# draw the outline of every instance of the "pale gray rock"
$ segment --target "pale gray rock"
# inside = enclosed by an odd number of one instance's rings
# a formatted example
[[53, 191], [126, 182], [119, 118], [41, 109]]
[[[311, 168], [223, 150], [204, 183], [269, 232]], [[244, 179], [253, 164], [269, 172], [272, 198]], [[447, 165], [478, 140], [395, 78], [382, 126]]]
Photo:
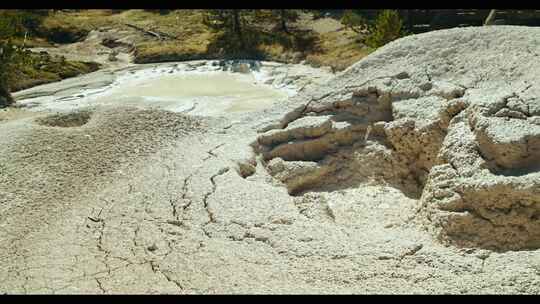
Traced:
[[[540, 230], [538, 224], [539, 205], [538, 200], [540, 165], [540, 130], [537, 123], [537, 100], [533, 93], [540, 90], [536, 79], [539, 75], [540, 63], [537, 59], [539, 51], [540, 31], [535, 28], [505, 26], [445, 30], [410, 36], [390, 43], [336, 76], [324, 86], [293, 98], [306, 104], [291, 111], [271, 130], [272, 134], [282, 134], [296, 121], [317, 116], [336, 121], [347, 121], [357, 132], [353, 140], [325, 149], [323, 138], [287, 138], [288, 143], [271, 149], [263, 155], [268, 159], [279, 157], [286, 161], [315, 161], [324, 165], [343, 152], [354, 153], [371, 148], [370, 143], [360, 144], [362, 138], [368, 138], [391, 150], [395, 161], [409, 172], [397, 178], [416, 180], [423, 207], [418, 217], [426, 219], [423, 223], [442, 240], [461, 246], [476, 246], [500, 250], [540, 248]], [[341, 175], [342, 182], [354, 180], [353, 175], [343, 175], [343, 170], [332, 170], [323, 177], [326, 182]], [[382, 179], [395, 185], [395, 176], [382, 175]], [[269, 146], [268, 140], [258, 141], [262, 146]], [[357, 162], [347, 162], [348, 166], [358, 166]], [[388, 171], [395, 171], [395, 167], [388, 167]], [[279, 180], [285, 179], [280, 172]], [[265, 139], [266, 133], [258, 138]]]
[[140, 71], [214, 71], [217, 66], [179, 63], [127, 67], [111, 73], [77, 77], [66, 85], [55, 84], [19, 94], [37, 98], [17, 101], [40, 104], [30, 116], [0, 121], [0, 293], [153, 293], [193, 294], [234, 293], [307, 293], [536, 294], [540, 293], [539, 194], [540, 169], [537, 160], [540, 33], [538, 28], [501, 26], [452, 29], [405, 37], [388, 44], [329, 80], [329, 74], [307, 66], [261, 62], [261, 72], [274, 73], [272, 84], [300, 93], [258, 110], [202, 116], [153, 109], [99, 106], [57, 114], [44, 111], [58, 99], [90, 92], [84, 86], [99, 82], [117, 84], [116, 77], [141, 76]]

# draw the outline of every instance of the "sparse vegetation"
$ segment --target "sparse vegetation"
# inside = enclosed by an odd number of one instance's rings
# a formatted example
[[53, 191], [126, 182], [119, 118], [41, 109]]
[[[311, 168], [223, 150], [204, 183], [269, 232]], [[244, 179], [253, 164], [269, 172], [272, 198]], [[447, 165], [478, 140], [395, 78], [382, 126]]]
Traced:
[[368, 28], [368, 20], [364, 17], [362, 15], [358, 14], [353, 10], [345, 10], [345, 11], [341, 19], [341, 22], [348, 28], [349, 28], [357, 33], [361, 33], [362, 32]]
[[[90, 31], [106, 28], [129, 30], [131, 25], [147, 30], [166, 34], [164, 40], [144, 35], [134, 43], [134, 63], [140, 63], [225, 58], [246, 58], [297, 63], [304, 60], [313, 65], [330, 66], [336, 70], [341, 70], [368, 54], [370, 50], [357, 40], [358, 35], [352, 28], [345, 28], [335, 32], [320, 32], [312, 27], [314, 10], [135, 10], [35, 10], [17, 11], [23, 18], [17, 35], [9, 34], [14, 45], [33, 47], [51, 47], [57, 44], [71, 43], [84, 40]], [[29, 54], [29, 62], [12, 73], [10, 84], [12, 90], [19, 90], [39, 84], [55, 81], [97, 69], [97, 64], [68, 61], [56, 56], [35, 53]]]
[[221, 31], [225, 33], [225, 35], [234, 35], [237, 41], [244, 47], [243, 27], [244, 23], [243, 16], [246, 10], [236, 9], [213, 9], [206, 12], [204, 16], [203, 23], [208, 27], [216, 32]]
[[37, 85], [52, 82], [97, 70], [99, 66], [94, 63], [67, 61], [64, 57], [50, 56], [46, 53], [32, 53], [28, 47], [46, 44], [39, 37], [43, 31], [43, 23], [49, 15], [49, 10], [0, 10], [0, 106], [5, 106], [12, 103], [11, 92]]
[[22, 66], [24, 62], [28, 57], [24, 47], [13, 43], [13, 37], [20, 36], [24, 31], [23, 16], [24, 12], [3, 10], [0, 13], [0, 107], [4, 107], [11, 104], [13, 100], [11, 96], [11, 83], [15, 71]]
[[383, 10], [377, 17], [375, 21], [374, 25], [366, 39], [366, 44], [373, 48], [377, 48], [382, 46], [388, 43], [405, 35], [403, 28], [403, 22], [397, 11], [393, 10]]
[[95, 71], [99, 68], [99, 64], [91, 62], [67, 61], [64, 57], [58, 56], [51, 56], [46, 53], [35, 53], [27, 52], [25, 60], [25, 64], [19, 66], [12, 74], [10, 81], [10, 87], [12, 91], [16, 91], [28, 88], [34, 86], [61, 80], [67, 78]]
[[[158, 30], [174, 37], [166, 40], [148, 39], [135, 43], [134, 62], [141, 63], [222, 58], [237, 58], [241, 57], [286, 62], [299, 62], [304, 59], [318, 65], [329, 65], [336, 69], [340, 70], [366, 55], [369, 50], [361, 44], [354, 45], [354, 39], [358, 35], [348, 28], [335, 33], [320, 33], [311, 29], [309, 24], [314, 11], [294, 10], [242, 10], [238, 13], [239, 29], [242, 39], [233, 27], [234, 16], [227, 10], [106, 10], [82, 10], [78, 11], [58, 11], [50, 14], [43, 22], [43, 29], [62, 29], [68, 31], [89, 31], [103, 27], [126, 28], [126, 22], [142, 28]], [[349, 42], [343, 44], [344, 39]]]
[[277, 28], [282, 31], [288, 33], [289, 33], [288, 24], [287, 26], [288, 23], [297, 21], [299, 17], [297, 10], [285, 9], [281, 9], [277, 10], [272, 10], [273, 12], [274, 17], [277, 21]]

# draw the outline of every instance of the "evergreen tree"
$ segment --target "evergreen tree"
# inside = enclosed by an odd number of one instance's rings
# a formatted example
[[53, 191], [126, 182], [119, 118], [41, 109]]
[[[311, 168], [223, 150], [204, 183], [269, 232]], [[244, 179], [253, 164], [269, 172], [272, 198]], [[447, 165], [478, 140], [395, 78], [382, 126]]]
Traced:
[[352, 29], [355, 33], [360, 33], [368, 28], [368, 23], [367, 19], [353, 10], [345, 10], [342, 16], [341, 21], [346, 27]]
[[403, 29], [403, 22], [397, 11], [393, 10], [384, 10], [376, 17], [375, 24], [371, 32], [367, 38], [366, 43], [368, 46], [376, 48], [385, 45], [385, 44], [403, 36], [405, 33]]
[[297, 10], [284, 9], [280, 9], [278, 10], [273, 10], [273, 14], [276, 19], [277, 19], [279, 27], [280, 30], [284, 32], [289, 33], [289, 29], [287, 25], [287, 23], [291, 22], [295, 22], [298, 19], [299, 15], [297, 11]]
[[243, 14], [245, 10], [237, 9], [213, 9], [207, 11], [203, 20], [204, 24], [215, 30], [221, 30], [232, 33], [242, 42], [243, 40], [242, 14]]

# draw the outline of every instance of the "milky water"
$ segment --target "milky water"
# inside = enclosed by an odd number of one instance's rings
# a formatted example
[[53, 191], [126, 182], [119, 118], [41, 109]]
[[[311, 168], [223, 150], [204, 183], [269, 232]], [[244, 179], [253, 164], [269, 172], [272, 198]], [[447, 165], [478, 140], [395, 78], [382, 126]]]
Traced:
[[22, 98], [16, 102], [36, 111], [46, 110], [59, 111], [69, 111], [89, 106], [112, 105], [133, 106], [141, 108], [156, 108], [170, 111], [188, 113], [192, 115], [215, 116], [254, 111], [268, 108], [277, 102], [283, 101], [296, 92], [294, 88], [265, 84], [269, 78], [265, 71], [244, 74], [227, 72], [207, 64], [191, 70], [181, 65], [172, 65], [168, 64], [149, 67], [136, 67], [132, 70], [126, 69], [115, 72], [98, 72], [93, 75], [49, 85], [33, 88], [25, 92], [17, 93], [23, 95], [32, 92], [38, 97]]
[[100, 98], [102, 103], [119, 104], [155, 107], [173, 111], [189, 112], [192, 114], [211, 115], [221, 112], [230, 112], [253, 111], [269, 107], [274, 103], [288, 97], [287, 93], [267, 85], [258, 83], [252, 75], [243, 75], [224, 72], [213, 72], [211, 73], [187, 73], [172, 75], [164, 75], [148, 79], [128, 82], [111, 90]]

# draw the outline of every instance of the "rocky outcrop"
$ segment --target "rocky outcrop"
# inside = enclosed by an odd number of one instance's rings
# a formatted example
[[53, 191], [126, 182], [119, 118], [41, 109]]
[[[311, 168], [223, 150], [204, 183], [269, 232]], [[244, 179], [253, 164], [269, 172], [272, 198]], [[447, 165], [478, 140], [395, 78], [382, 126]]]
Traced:
[[250, 73], [253, 71], [259, 71], [261, 66], [260, 61], [252, 60], [222, 60], [215, 63], [220, 66], [223, 71], [229, 71], [237, 73], [241, 73], [245, 74]]
[[538, 98], [540, 90], [536, 80], [540, 69], [539, 53], [540, 29], [504, 26], [500, 27], [454, 29], [409, 36], [391, 43], [339, 74], [325, 85], [296, 96], [303, 103], [279, 120], [265, 128], [254, 145], [265, 161], [268, 171], [287, 186], [290, 195], [311, 191], [332, 191], [371, 182], [389, 184], [420, 200], [421, 204], [417, 219], [441, 240], [459, 246], [474, 246], [499, 250], [514, 250], [540, 248], [540, 105]]

